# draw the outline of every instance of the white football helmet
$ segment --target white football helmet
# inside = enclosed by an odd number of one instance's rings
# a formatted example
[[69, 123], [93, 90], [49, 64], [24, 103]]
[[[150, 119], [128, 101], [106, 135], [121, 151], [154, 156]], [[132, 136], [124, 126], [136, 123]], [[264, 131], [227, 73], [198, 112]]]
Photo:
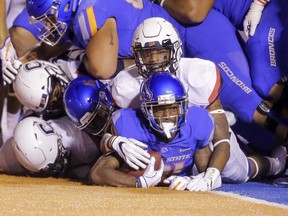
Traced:
[[[49, 62], [40, 60], [34, 60], [22, 65], [19, 70], [15, 80], [13, 84], [14, 91], [16, 96], [21, 103], [29, 109], [36, 111], [34, 112], [54, 114], [58, 112], [63, 112], [63, 103], [62, 99], [63, 93], [68, 83], [68, 79], [65, 75], [63, 71], [57, 66]], [[56, 96], [60, 99], [57, 100], [51, 98]]]
[[[151, 71], [157, 68], [161, 68], [162, 71], [168, 70], [173, 73], [178, 69], [179, 61], [181, 59], [182, 51], [182, 42], [180, 38], [177, 30], [171, 23], [164, 19], [159, 17], [153, 17], [145, 20], [138, 26], [134, 34], [133, 38], [132, 47], [132, 51], [134, 55], [136, 64], [139, 68], [139, 72], [142, 76], [147, 77]], [[167, 59], [163, 58], [163, 61], [156, 64], [155, 63], [151, 64], [145, 63], [144, 58], [148, 54], [147, 51], [156, 50], [165, 50], [163, 49], [169, 50], [171, 56]]]
[[21, 165], [32, 174], [39, 174], [42, 176], [59, 176], [63, 172], [67, 166], [67, 158], [69, 153], [64, 147], [62, 141], [61, 136], [56, 133], [50, 124], [49, 124], [44, 120], [38, 117], [28, 117], [20, 121], [14, 130], [12, 144], [16, 157]]

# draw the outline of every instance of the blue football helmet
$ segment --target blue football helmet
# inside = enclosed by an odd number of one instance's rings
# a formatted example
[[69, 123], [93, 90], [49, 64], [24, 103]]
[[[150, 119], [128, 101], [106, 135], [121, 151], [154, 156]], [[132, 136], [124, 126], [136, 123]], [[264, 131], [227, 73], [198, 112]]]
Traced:
[[64, 106], [67, 114], [72, 120], [78, 129], [81, 130], [83, 129], [88, 132], [94, 135], [98, 135], [102, 133], [106, 128], [110, 121], [112, 113], [114, 109], [114, 103], [113, 105], [111, 94], [105, 85], [101, 82], [89, 76], [79, 76], [70, 82], [67, 88], [64, 93]]
[[[180, 80], [174, 75], [168, 72], [156, 72], [158, 73], [153, 73], [142, 83], [140, 93], [141, 107], [142, 111], [149, 122], [151, 127], [155, 130], [167, 136], [169, 139], [173, 133], [177, 131], [183, 126], [185, 122], [188, 109], [188, 96], [186, 91]], [[161, 113], [159, 116], [159, 112]]]
[[35, 25], [39, 32], [39, 39], [48, 45], [53, 46], [58, 43], [65, 34], [71, 25], [73, 19], [72, 15], [76, 10], [80, 0], [26, 0], [26, 6], [27, 10], [30, 17], [30, 23]]

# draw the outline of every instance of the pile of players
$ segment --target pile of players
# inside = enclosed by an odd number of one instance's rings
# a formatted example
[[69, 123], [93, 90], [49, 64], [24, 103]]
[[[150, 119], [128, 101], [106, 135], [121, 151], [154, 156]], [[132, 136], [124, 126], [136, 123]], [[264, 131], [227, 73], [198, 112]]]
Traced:
[[[282, 175], [286, 168], [287, 122], [287, 85], [285, 51], [286, 19], [284, 14], [287, 3], [278, 0], [272, 1], [244, 0], [237, 4], [237, 14], [233, 5], [220, 0], [208, 1], [203, 6], [196, 0], [182, 0], [175, 5], [175, 0], [150, 1], [146, 0], [132, 2], [119, 0], [111, 6], [108, 1], [41, 1], [27, 0], [23, 12], [16, 18], [11, 33], [12, 43], [9, 35], [1, 51], [3, 76], [5, 85], [12, 84], [17, 98], [23, 106], [24, 117], [15, 127], [13, 135], [2, 146], [0, 152], [0, 168], [6, 173], [19, 175], [68, 177], [86, 179], [90, 184], [147, 188], [158, 185], [168, 185], [171, 190], [209, 191], [221, 187], [222, 183], [241, 183], [266, 177]], [[29, 55], [36, 54], [38, 59], [26, 62], [18, 60], [13, 45], [20, 57], [37, 44], [41, 40], [40, 47], [32, 50]], [[155, 158], [149, 156], [148, 149], [159, 152], [162, 158], [159, 169], [154, 170]], [[125, 163], [135, 170], [143, 169], [141, 175], [135, 176], [127, 174], [121, 170]], [[238, 30], [242, 30], [242, 22], [248, 41], [242, 43], [238, 37]], [[27, 37], [27, 44], [21, 45], [16, 36]], [[201, 16], [191, 12], [202, 11]]]

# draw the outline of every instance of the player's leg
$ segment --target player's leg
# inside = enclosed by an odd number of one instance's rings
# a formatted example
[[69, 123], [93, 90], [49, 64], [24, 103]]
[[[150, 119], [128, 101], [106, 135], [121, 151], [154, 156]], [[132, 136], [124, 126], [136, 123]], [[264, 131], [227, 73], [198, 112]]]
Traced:
[[[230, 144], [230, 157], [226, 165], [221, 173], [222, 181], [228, 183], [242, 183], [252, 179], [264, 177], [269, 176], [275, 176], [282, 173], [285, 169], [286, 155], [286, 148], [282, 147], [283, 146], [278, 146], [274, 148], [269, 156], [265, 156], [254, 152], [252, 155], [248, 155], [240, 148], [239, 143], [233, 131], [231, 131]], [[262, 133], [265, 134], [265, 132]]]
[[[278, 105], [273, 107], [281, 111], [282, 108], [288, 106], [288, 84], [287, 80], [288, 68], [287, 57], [288, 59], [287, 27], [286, 29], [288, 17], [285, 13], [288, 9], [287, 5], [282, 1], [276, 0], [268, 4], [263, 12], [262, 18], [257, 28], [255, 35], [248, 40], [245, 46], [246, 51], [250, 62], [251, 76], [254, 88], [261, 97], [269, 99]], [[287, 113], [284, 117], [288, 118]]]

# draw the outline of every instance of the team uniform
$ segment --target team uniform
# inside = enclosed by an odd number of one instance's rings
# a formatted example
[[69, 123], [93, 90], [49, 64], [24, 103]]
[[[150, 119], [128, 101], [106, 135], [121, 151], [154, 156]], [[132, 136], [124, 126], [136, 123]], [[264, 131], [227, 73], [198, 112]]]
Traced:
[[[100, 157], [100, 152], [94, 141], [84, 132], [77, 129], [72, 122], [68, 117], [65, 117], [57, 119], [49, 120], [49, 124], [60, 134], [63, 142], [63, 146], [69, 151], [70, 151], [70, 155], [68, 159], [68, 173], [72, 172], [76, 177], [81, 178], [86, 177], [91, 167], [96, 160]], [[28, 173], [20, 164], [16, 158], [16, 156], [12, 147], [12, 138], [10, 138], [2, 147], [0, 150], [0, 170], [1, 170], [8, 174], [17, 175], [27, 175]]]
[[[182, 83], [186, 88], [188, 92], [189, 106], [200, 106], [204, 108], [211, 104], [215, 100], [219, 93], [221, 89], [221, 76], [219, 71], [213, 62], [206, 60], [195, 58], [182, 58], [179, 62], [179, 68], [176, 72], [176, 76], [179, 78]], [[111, 93], [114, 100], [117, 105], [122, 108], [139, 108], [140, 106], [139, 94], [140, 86], [144, 78], [138, 74], [138, 69], [134, 64], [124, 70], [119, 72], [115, 78], [110, 82]]]
[[21, 12], [24, 9], [25, 5], [25, 0], [6, 0], [6, 18], [7, 28], [10, 29], [8, 28], [12, 27], [13, 22], [15, 19]]
[[233, 111], [238, 116], [245, 121], [252, 122], [253, 116], [258, 106], [263, 99], [258, 95], [252, 87], [247, 59], [238, 41], [236, 29], [228, 19], [222, 14], [214, 9], [210, 11], [207, 17], [201, 24], [194, 26], [182, 26], [177, 22], [161, 7], [146, 0], [139, 0], [135, 1], [127, 0], [110, 0], [102, 1], [98, 0], [94, 1], [90, 0], [81, 2], [78, 7], [74, 18], [73, 27], [74, 32], [71, 39], [75, 45], [85, 48], [89, 40], [104, 24], [108, 18], [114, 17], [117, 23], [117, 31], [119, 39], [119, 57], [132, 57], [131, 49], [131, 44], [134, 31], [144, 19], [157, 16], [166, 19], [176, 27], [183, 42], [183, 52], [185, 57], [197, 57], [213, 61], [218, 65], [224, 81], [224, 85], [221, 94], [222, 103], [224, 107]]
[[122, 109], [115, 112], [112, 117], [117, 135], [135, 139], [147, 144], [149, 149], [160, 152], [165, 166], [163, 175], [171, 175], [176, 174], [181, 176], [190, 175], [192, 174], [193, 158], [195, 151], [209, 144], [213, 137], [214, 124], [212, 118], [205, 109], [197, 107], [193, 107], [188, 109], [187, 121], [173, 140], [168, 143], [164, 142], [155, 135], [151, 130], [151, 128], [140, 110], [126, 109]]
[[[283, 76], [287, 75], [287, 42], [286, 38], [288, 37], [286, 28], [288, 19], [284, 12], [287, 11], [288, 7], [287, 1], [273, 0], [266, 5], [263, 11], [260, 22], [253, 37], [250, 37], [244, 45], [245, 50], [249, 61], [250, 71], [250, 75], [244, 83], [249, 83], [248, 79], [252, 78], [252, 85], [255, 90], [262, 98], [267, 99], [271, 89]], [[238, 30], [243, 30], [243, 22], [253, 0], [243, 0], [239, 1], [235, 0], [215, 0], [214, 8], [224, 14], [233, 24]], [[226, 74], [229, 74], [228, 70]], [[226, 94], [228, 98], [230, 96]]]
[[[194, 164], [193, 156], [196, 150], [207, 145], [213, 148], [212, 144], [212, 140], [214, 133], [214, 125], [212, 117], [208, 113], [207, 111], [200, 107], [193, 106], [189, 108], [186, 123], [181, 128], [179, 132], [173, 140], [168, 143], [161, 141], [151, 130], [150, 126], [140, 110], [134, 109], [121, 109], [115, 112], [112, 118], [116, 133], [118, 135], [138, 140], [148, 145], [148, 149], [159, 152], [161, 155], [165, 166], [163, 175], [167, 176], [174, 175], [184, 176], [186, 175], [197, 174], [192, 172], [192, 168]], [[245, 155], [241, 150], [234, 134], [231, 130], [230, 145], [231, 143], [230, 154], [230, 158], [221, 174], [222, 180], [224, 182], [240, 183], [248, 181], [249, 168], [248, 161]]]

